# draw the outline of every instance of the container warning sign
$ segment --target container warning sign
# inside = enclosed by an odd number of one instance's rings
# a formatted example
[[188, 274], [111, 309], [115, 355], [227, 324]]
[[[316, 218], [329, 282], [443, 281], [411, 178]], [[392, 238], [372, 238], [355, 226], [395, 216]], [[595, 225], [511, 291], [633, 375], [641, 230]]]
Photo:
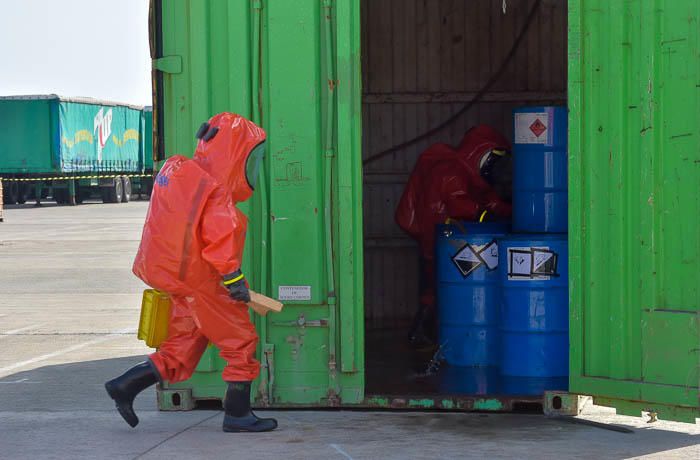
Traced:
[[466, 278], [477, 269], [483, 265], [490, 271], [495, 270], [498, 266], [498, 247], [497, 242], [493, 241], [486, 245], [477, 245], [465, 244], [452, 258], [453, 262], [464, 278]]
[[296, 301], [294, 300], [302, 301], [306, 301], [311, 300], [311, 286], [279, 286], [278, 291], [278, 300], [283, 301]]
[[515, 113], [515, 144], [547, 144], [550, 137], [550, 114], [545, 111], [540, 113]]
[[547, 280], [559, 276], [557, 271], [558, 255], [548, 248], [536, 247], [510, 247], [508, 250], [508, 280]]

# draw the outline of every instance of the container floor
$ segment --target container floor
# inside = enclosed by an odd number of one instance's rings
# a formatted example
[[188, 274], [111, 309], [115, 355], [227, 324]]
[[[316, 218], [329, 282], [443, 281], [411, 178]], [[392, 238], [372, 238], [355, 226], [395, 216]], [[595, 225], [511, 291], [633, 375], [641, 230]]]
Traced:
[[568, 377], [550, 378], [506, 377], [501, 375], [496, 367], [452, 367], [445, 364], [431, 368], [430, 363], [435, 353], [435, 349], [415, 350], [407, 341], [405, 331], [388, 329], [367, 329], [366, 334], [366, 396], [370, 398], [378, 396], [397, 396], [409, 398], [417, 398], [424, 397], [438, 399], [442, 397], [477, 398], [494, 398], [505, 401], [514, 400], [541, 401], [545, 390], [554, 390], [565, 391], [568, 387]]
[[424, 376], [425, 372], [434, 353], [435, 349], [415, 350], [409, 344], [407, 338], [407, 331], [394, 329], [368, 329], [365, 333], [366, 347], [365, 362], [366, 380], [365, 395], [436, 395], [440, 393], [436, 376]]

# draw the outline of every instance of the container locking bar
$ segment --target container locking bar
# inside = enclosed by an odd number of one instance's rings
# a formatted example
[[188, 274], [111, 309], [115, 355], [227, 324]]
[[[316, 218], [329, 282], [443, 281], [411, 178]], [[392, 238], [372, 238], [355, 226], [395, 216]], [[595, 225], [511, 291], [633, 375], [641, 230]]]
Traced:
[[271, 323], [276, 326], [295, 327], [328, 327], [329, 321], [328, 319], [311, 320], [307, 321], [304, 315], [300, 315], [296, 321], [275, 322]]
[[157, 70], [165, 73], [174, 74], [178, 74], [182, 73], [183, 66], [182, 61], [182, 57], [178, 55], [171, 55], [169, 56], [165, 56], [158, 58], [152, 60], [152, 64], [153, 68]]

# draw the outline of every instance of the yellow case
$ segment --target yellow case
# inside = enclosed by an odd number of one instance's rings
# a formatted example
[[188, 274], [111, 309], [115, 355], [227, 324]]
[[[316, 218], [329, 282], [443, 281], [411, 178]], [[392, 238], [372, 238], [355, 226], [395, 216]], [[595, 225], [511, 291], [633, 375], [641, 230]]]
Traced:
[[148, 289], [143, 292], [141, 311], [138, 332], [138, 339], [144, 340], [149, 347], [154, 348], [158, 348], [163, 341], [167, 338], [168, 330], [168, 325], [171, 305], [169, 296], [165, 293], [152, 289]]

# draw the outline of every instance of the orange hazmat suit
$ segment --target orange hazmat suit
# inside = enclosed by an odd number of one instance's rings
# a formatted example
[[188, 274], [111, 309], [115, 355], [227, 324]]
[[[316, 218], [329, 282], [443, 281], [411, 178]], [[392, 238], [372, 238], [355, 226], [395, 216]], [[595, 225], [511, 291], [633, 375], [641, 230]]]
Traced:
[[240, 271], [247, 224], [247, 218], [235, 205], [250, 198], [258, 165], [251, 169], [250, 161], [257, 161], [251, 153], [260, 149], [266, 138], [264, 130], [239, 115], [224, 112], [211, 118], [197, 145], [194, 159], [174, 155], [165, 162], [156, 179], [139, 249], [133, 267], [133, 272], [149, 286], [170, 294], [172, 303], [167, 340], [149, 357], [164, 381], [177, 382], [189, 379], [209, 342], [216, 345], [227, 364], [222, 374], [225, 381], [252, 381], [258, 376], [260, 365], [254, 357], [258, 338], [245, 303], [232, 299], [222, 281], [225, 276]]

